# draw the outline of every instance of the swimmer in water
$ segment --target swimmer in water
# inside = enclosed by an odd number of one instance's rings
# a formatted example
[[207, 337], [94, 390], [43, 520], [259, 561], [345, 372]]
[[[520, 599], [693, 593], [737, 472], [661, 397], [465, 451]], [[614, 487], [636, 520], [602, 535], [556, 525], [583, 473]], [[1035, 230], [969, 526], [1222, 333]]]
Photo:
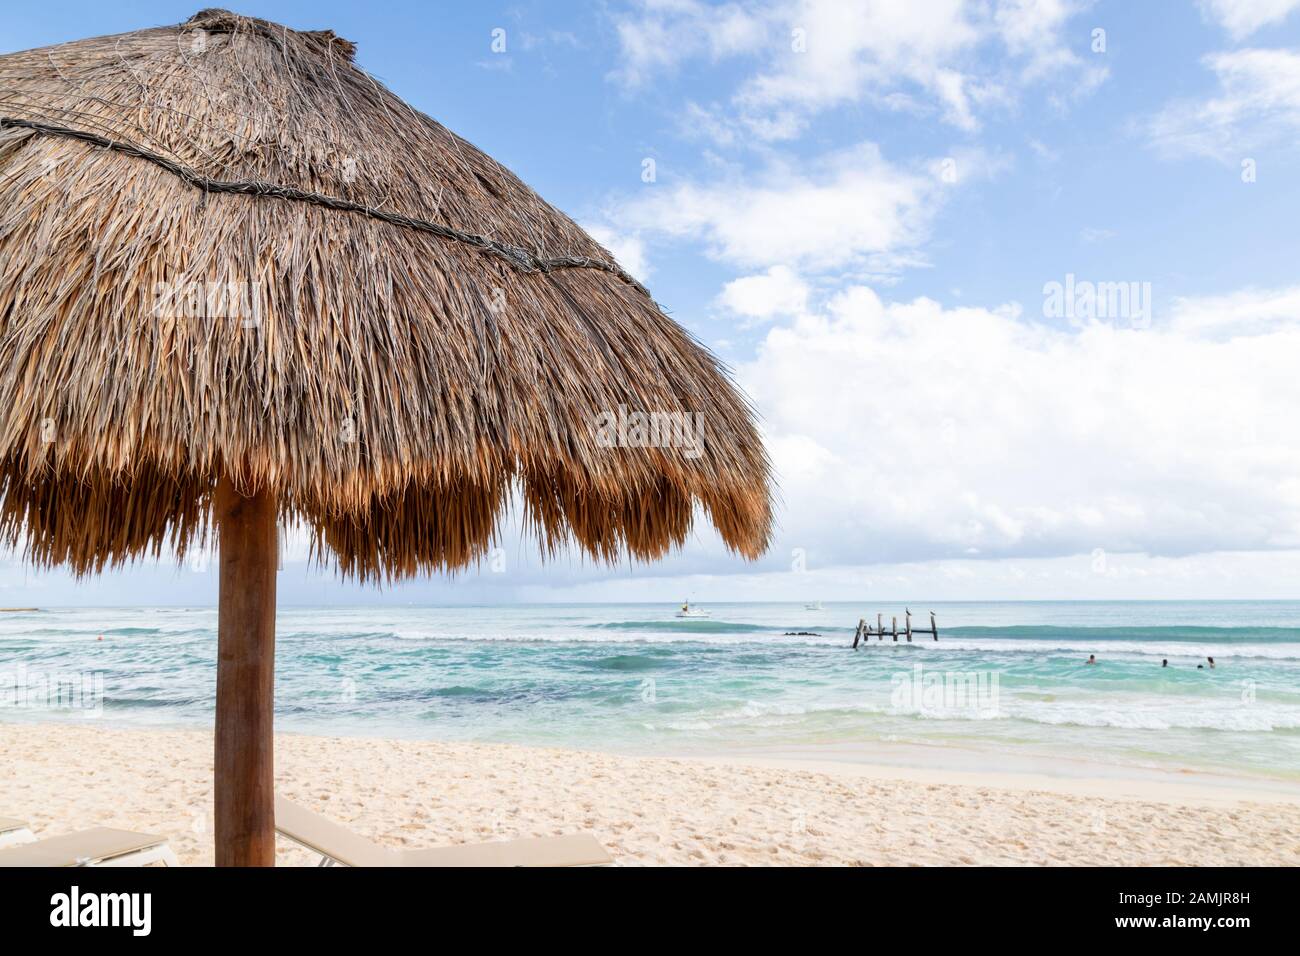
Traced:
[[1168, 663], [1167, 659], [1162, 659], [1162, 668], [1167, 668], [1168, 664]]
[[1207, 657], [1208, 664], [1210, 669], [1215, 669], [1215, 662], [1213, 657]]
[[1091, 654], [1086, 662], [1087, 665], [1095, 665], [1097, 662], [1094, 654]]

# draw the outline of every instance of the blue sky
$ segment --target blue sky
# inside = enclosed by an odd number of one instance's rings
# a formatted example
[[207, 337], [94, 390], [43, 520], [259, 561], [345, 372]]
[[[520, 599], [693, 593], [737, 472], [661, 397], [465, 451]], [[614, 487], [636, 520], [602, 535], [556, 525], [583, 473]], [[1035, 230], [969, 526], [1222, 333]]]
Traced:
[[[769, 558], [750, 566], [727, 557], [707, 530], [663, 566], [609, 571], [573, 560], [545, 569], [507, 529], [507, 569], [399, 587], [400, 600], [674, 599], [686, 590], [702, 598], [1294, 597], [1300, 574], [1300, 460], [1295, 429], [1300, 399], [1293, 369], [1299, 337], [1297, 135], [1300, 131], [1300, 0], [1165, 0], [1145, 3], [1068, 0], [933, 0], [922, 2], [613, 0], [599, 3], [352, 4], [263, 2], [237, 10], [305, 29], [329, 28], [359, 44], [358, 62], [400, 95], [497, 158], [609, 246], [676, 319], [724, 358], [757, 402], [782, 485], [781, 532]], [[184, 21], [197, 4], [53, 2], [10, 10], [0, 28], [0, 52]], [[0, 575], [5, 592], [41, 591], [41, 603], [204, 601], [216, 593], [213, 575], [147, 567], [76, 586], [59, 573], [33, 575], [12, 559]], [[1046, 285], [1075, 281], [1127, 284], [1151, 304], [1106, 316], [1048, 314]], [[389, 600], [308, 572], [292, 547], [281, 586], [289, 600]]]

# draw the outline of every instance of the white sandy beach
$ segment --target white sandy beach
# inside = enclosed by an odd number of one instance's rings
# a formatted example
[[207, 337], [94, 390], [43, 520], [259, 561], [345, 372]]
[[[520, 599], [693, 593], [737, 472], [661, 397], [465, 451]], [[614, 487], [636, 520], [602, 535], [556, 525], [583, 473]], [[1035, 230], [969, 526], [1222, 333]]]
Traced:
[[[602, 841], [620, 865], [774, 864], [903, 865], [987, 864], [1198, 865], [1300, 864], [1300, 800], [1277, 792], [1166, 783], [1053, 779], [1011, 774], [946, 773], [836, 764], [807, 769], [776, 761], [674, 760], [496, 745], [281, 735], [277, 736], [277, 791], [387, 845], [417, 847], [588, 830]], [[211, 842], [211, 734], [199, 731], [120, 730], [65, 724], [0, 724], [0, 814], [25, 818], [41, 836], [99, 825], [166, 834], [184, 865], [211, 865]], [[281, 839], [281, 865], [314, 864], [313, 857]]]

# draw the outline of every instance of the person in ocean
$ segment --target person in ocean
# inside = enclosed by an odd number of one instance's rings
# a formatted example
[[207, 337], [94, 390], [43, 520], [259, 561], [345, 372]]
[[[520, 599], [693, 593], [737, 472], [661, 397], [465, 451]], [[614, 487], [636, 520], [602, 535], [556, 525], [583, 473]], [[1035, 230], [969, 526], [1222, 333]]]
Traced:
[[1215, 662], [1213, 657], [1207, 657], [1208, 664], [1210, 669], [1215, 669]]
[[1094, 654], [1091, 654], [1086, 662], [1087, 665], [1095, 665], [1097, 662]]
[[1167, 659], [1162, 659], [1162, 668], [1167, 668], [1168, 664], [1168, 663]]

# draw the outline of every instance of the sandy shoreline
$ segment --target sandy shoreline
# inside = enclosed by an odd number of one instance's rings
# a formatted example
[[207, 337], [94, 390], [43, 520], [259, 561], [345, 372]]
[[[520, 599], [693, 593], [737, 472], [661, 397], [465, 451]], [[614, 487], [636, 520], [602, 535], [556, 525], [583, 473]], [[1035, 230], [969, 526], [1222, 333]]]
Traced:
[[[632, 757], [516, 746], [277, 734], [277, 792], [391, 846], [416, 847], [590, 830], [622, 865], [799, 865], [1088, 864], [1099, 865], [1300, 865], [1300, 796], [1269, 790], [1141, 780], [1119, 781], [762, 759]], [[203, 731], [115, 729], [69, 724], [0, 724], [0, 815], [24, 818], [43, 836], [100, 824], [166, 834], [184, 865], [211, 865], [211, 734]], [[282, 840], [278, 860], [283, 865], [315, 863], [307, 853]]]

